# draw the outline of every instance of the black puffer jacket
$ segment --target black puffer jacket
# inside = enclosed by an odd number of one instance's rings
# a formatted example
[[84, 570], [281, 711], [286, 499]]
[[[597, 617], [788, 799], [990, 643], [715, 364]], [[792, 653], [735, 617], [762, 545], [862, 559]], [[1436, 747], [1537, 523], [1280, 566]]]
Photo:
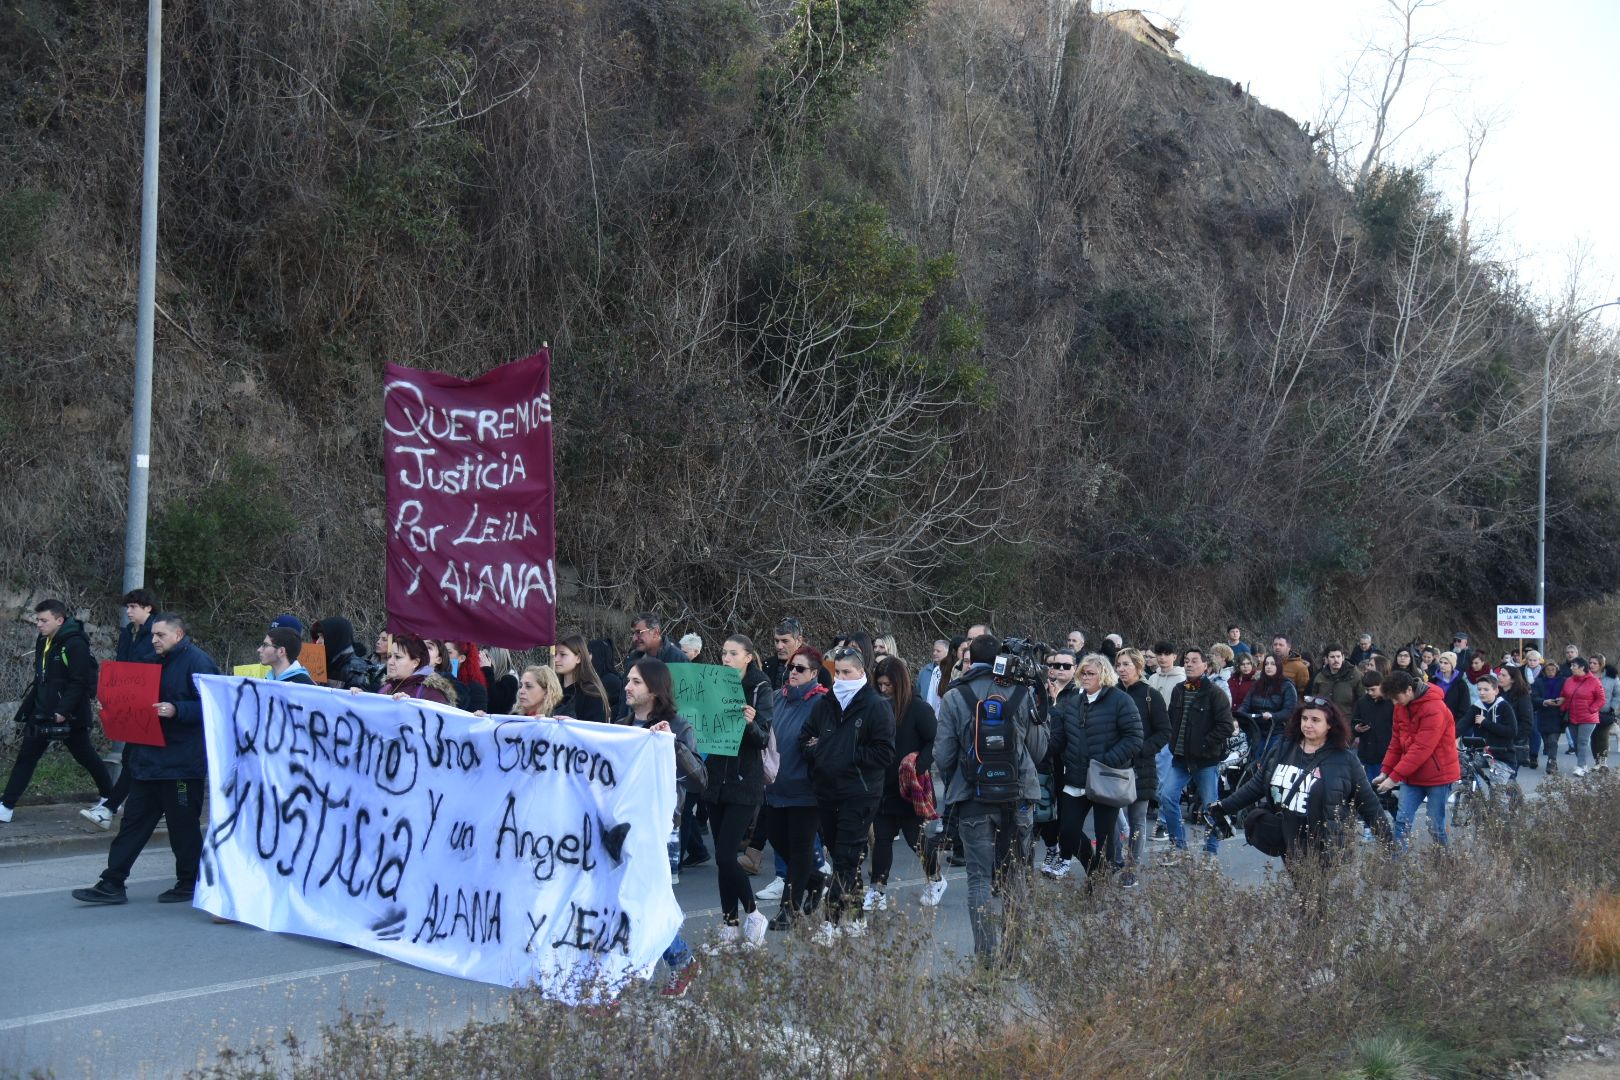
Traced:
[[88, 639], [79, 620], [68, 618], [51, 638], [36, 637], [34, 657], [35, 688], [34, 693], [34, 717], [40, 723], [53, 724], [55, 715], [62, 715], [72, 728], [87, 728], [92, 722], [92, 701], [97, 691], [98, 665], [91, 652]]
[[916, 770], [919, 777], [926, 774], [932, 766], [937, 725], [937, 718], [932, 708], [919, 696], [913, 696], [897, 726], [894, 765], [884, 771], [884, 789], [880, 810], [882, 814], [903, 817], [916, 813], [910, 801], [901, 797], [899, 789], [899, 764], [911, 753], [917, 753]]
[[344, 617], [329, 617], [316, 623], [315, 632], [325, 647], [327, 658], [327, 686], [342, 689], [370, 690], [375, 672], [356, 648], [352, 623]]
[[1140, 680], [1128, 687], [1120, 687], [1134, 702], [1143, 723], [1143, 741], [1133, 764], [1136, 772], [1138, 798], [1147, 798], [1158, 789], [1157, 756], [1162, 748], [1167, 745], [1170, 737], [1170, 723], [1164, 699], [1144, 680]]
[[1474, 706], [1468, 716], [1457, 724], [1457, 737], [1483, 738], [1495, 759], [1507, 765], [1517, 765], [1515, 745], [1518, 740], [1519, 723], [1516, 711], [1507, 697], [1499, 696], [1489, 705]]
[[896, 728], [891, 706], [868, 681], [852, 696], [847, 709], [840, 706], [836, 693], [830, 692], [818, 699], [800, 734], [800, 747], [809, 765], [812, 784], [820, 805], [834, 805], [847, 800], [879, 799], [883, 793], [885, 771], [895, 766]]
[[1089, 701], [1083, 690], [1077, 694], [1075, 707], [1057, 709], [1050, 715], [1050, 754], [1056, 756], [1062, 763], [1066, 784], [1084, 786], [1090, 761], [1095, 758], [1108, 767], [1121, 768], [1133, 765], [1143, 741], [1143, 725], [1135, 702], [1126, 692], [1116, 687], [1103, 687], [1094, 701]]
[[763, 750], [768, 746], [774, 701], [773, 692], [768, 679], [759, 669], [751, 667], [743, 675], [742, 681], [745, 700], [755, 709], [755, 718], [744, 726], [737, 756], [710, 754], [707, 760], [709, 783], [705, 796], [707, 800], [732, 805], [759, 806], [764, 796]]

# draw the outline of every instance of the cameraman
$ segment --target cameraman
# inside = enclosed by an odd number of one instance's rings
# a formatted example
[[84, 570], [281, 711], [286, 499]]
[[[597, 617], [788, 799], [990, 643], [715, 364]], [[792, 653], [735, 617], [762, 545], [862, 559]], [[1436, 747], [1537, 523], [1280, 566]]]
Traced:
[[[1021, 902], [1027, 891], [1034, 803], [1041, 797], [1036, 763], [1048, 753], [1048, 731], [1035, 706], [1036, 692], [1011, 680], [998, 681], [992, 672], [1001, 643], [988, 632], [971, 639], [968, 669], [943, 695], [935, 746], [935, 761], [946, 784], [945, 802], [956, 815], [967, 868], [969, 911], [976, 954], [981, 963], [994, 963], [998, 941], [989, 910], [993, 879], [999, 876], [1004, 907]], [[1006, 730], [1017, 742], [1003, 749], [1015, 773], [1005, 785], [992, 783], [986, 766], [998, 764], [990, 757], [981, 735], [991, 727], [975, 721], [992, 698], [1002, 699]]]

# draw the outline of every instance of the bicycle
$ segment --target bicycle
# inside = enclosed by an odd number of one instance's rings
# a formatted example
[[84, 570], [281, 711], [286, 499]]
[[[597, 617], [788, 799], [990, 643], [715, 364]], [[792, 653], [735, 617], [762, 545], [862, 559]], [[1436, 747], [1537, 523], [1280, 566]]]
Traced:
[[1454, 828], [1475, 829], [1489, 816], [1516, 811], [1523, 802], [1522, 791], [1516, 781], [1513, 768], [1496, 760], [1484, 738], [1466, 737], [1460, 740], [1459, 755], [1461, 778], [1448, 797], [1447, 819]]

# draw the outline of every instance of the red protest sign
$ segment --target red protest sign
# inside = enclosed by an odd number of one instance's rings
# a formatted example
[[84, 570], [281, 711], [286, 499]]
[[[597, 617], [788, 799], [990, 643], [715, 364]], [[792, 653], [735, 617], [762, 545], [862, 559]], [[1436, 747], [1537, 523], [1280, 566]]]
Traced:
[[100, 665], [97, 697], [100, 702], [102, 727], [109, 739], [145, 745], [162, 746], [166, 745], [155, 707], [159, 700], [159, 688], [162, 669], [160, 665], [147, 663], [108, 661]]
[[518, 650], [555, 642], [556, 585], [551, 405], [548, 349], [504, 365], [473, 381], [387, 364], [384, 392], [384, 461], [387, 490], [387, 602], [390, 632], [422, 637], [474, 641]]

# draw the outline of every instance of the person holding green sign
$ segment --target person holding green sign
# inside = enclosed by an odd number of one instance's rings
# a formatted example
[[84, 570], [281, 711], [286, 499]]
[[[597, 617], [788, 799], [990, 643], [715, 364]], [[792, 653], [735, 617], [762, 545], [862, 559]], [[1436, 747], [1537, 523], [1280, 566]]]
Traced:
[[[723, 920], [719, 941], [721, 948], [742, 942], [755, 947], [763, 942], [769, 921], [757, 909], [748, 871], [739, 864], [737, 856], [759, 810], [764, 794], [763, 752], [769, 744], [772, 713], [772, 690], [761, 669], [753, 642], [740, 633], [727, 638], [722, 650], [722, 664], [739, 674], [745, 703], [742, 709], [744, 721], [734, 754], [711, 753], [708, 759], [709, 784], [705, 792], [713, 838]], [[739, 923], [739, 906], [745, 914]]]

